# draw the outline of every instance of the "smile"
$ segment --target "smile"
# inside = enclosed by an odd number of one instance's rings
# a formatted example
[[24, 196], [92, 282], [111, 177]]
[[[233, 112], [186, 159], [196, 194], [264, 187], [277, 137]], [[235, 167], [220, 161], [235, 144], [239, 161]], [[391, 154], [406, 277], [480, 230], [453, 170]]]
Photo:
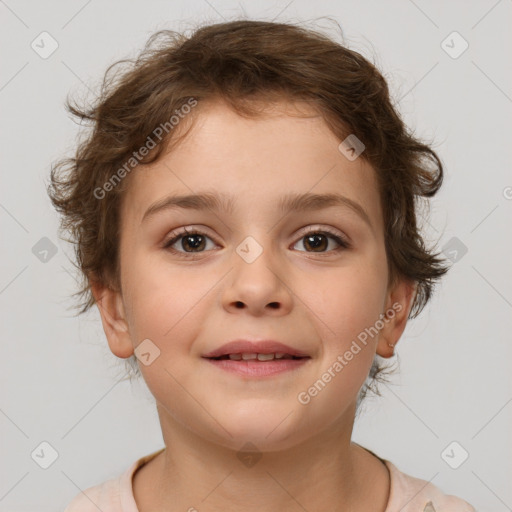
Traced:
[[241, 353], [225, 354], [225, 355], [213, 358], [212, 359], [220, 360], [224, 359], [249, 361], [250, 360], [267, 361], [277, 359], [303, 359], [303, 358], [280, 352], [274, 353]]
[[254, 377], [261, 378], [284, 373], [295, 370], [303, 366], [308, 361], [312, 359], [308, 356], [304, 357], [299, 357], [281, 353], [260, 354], [252, 353], [237, 353], [216, 357], [206, 358], [209, 362], [221, 370], [248, 377]]

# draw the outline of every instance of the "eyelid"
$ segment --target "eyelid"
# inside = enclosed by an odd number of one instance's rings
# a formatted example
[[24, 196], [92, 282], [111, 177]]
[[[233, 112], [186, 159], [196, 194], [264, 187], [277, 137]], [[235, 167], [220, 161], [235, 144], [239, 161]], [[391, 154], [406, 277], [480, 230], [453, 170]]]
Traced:
[[174, 243], [182, 237], [196, 234], [205, 235], [216, 243], [215, 238], [209, 234], [208, 229], [204, 227], [192, 226], [187, 226], [180, 228], [178, 228], [172, 231], [167, 235], [162, 243], [163, 248], [169, 247], [169, 244]]
[[299, 230], [300, 235], [304, 236], [312, 232], [314, 233], [321, 232], [327, 233], [338, 237], [349, 243], [348, 237], [342, 232], [337, 229], [333, 228], [329, 226], [324, 226], [320, 224], [313, 224], [305, 227]]
[[[308, 254], [324, 255], [327, 256], [345, 250], [352, 248], [352, 244], [349, 238], [344, 234], [338, 230], [329, 226], [315, 225], [308, 225], [301, 229], [295, 237], [292, 247], [296, 245], [301, 239], [311, 233], [320, 233], [328, 236], [334, 239], [339, 246], [335, 249], [326, 252], [310, 253], [307, 251], [299, 251]], [[183, 237], [196, 234], [205, 236], [218, 245], [214, 237], [208, 234], [208, 229], [204, 227], [192, 226], [187, 226], [171, 231], [162, 243], [162, 248], [173, 252], [181, 257], [193, 258], [210, 251], [189, 252], [176, 250], [171, 247], [173, 245]]]
[[[345, 234], [334, 228], [318, 225], [310, 225], [306, 227], [299, 231], [298, 240], [306, 236], [311, 233], [322, 233], [328, 235], [333, 238], [338, 239], [337, 243], [342, 247], [336, 249], [322, 253], [315, 253], [318, 254], [331, 254], [341, 249], [347, 249], [352, 248], [352, 244], [349, 238]], [[295, 245], [296, 241], [293, 245]]]

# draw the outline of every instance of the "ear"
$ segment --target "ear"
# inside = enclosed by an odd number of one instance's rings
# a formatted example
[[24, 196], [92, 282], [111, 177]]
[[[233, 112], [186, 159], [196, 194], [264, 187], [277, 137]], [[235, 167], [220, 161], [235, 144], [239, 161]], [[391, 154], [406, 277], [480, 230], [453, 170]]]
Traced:
[[384, 313], [387, 317], [382, 319], [384, 326], [381, 330], [377, 347], [377, 354], [382, 357], [389, 358], [393, 356], [394, 352], [394, 348], [405, 329], [410, 311], [417, 291], [417, 283], [412, 281], [401, 279], [392, 288], [387, 297]]
[[124, 358], [130, 357], [134, 352], [134, 348], [129, 333], [128, 325], [126, 320], [124, 307], [120, 292], [115, 291], [104, 285], [94, 281], [91, 285], [91, 289], [100, 313], [103, 328], [107, 338], [110, 349], [117, 357]]

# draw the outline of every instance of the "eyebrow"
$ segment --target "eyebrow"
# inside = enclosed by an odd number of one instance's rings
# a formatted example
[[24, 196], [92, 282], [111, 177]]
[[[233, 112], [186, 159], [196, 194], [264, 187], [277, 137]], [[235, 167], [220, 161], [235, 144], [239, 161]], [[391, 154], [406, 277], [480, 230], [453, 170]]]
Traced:
[[[279, 197], [277, 204], [278, 209], [282, 212], [300, 212], [311, 211], [336, 206], [342, 206], [353, 211], [373, 229], [370, 219], [367, 213], [361, 205], [349, 198], [339, 194], [330, 193], [326, 194], [317, 194], [309, 193], [297, 194], [292, 193]], [[223, 194], [203, 193], [199, 194], [179, 195], [167, 196], [153, 204], [145, 211], [141, 223], [155, 214], [174, 209], [183, 209], [206, 210], [222, 211], [228, 214], [233, 214], [234, 206], [234, 197]]]

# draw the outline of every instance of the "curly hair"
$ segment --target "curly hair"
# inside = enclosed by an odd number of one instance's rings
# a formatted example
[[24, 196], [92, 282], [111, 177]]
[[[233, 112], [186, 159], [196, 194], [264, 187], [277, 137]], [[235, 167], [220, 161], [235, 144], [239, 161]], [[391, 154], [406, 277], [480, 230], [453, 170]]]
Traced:
[[[152, 35], [136, 58], [122, 60], [111, 65], [105, 73], [99, 97], [88, 109], [66, 100], [67, 111], [90, 126], [89, 134], [78, 144], [74, 157], [62, 159], [52, 166], [48, 193], [54, 206], [61, 215], [60, 231], [72, 235], [66, 240], [74, 244], [78, 270], [82, 280], [78, 293], [80, 313], [85, 312], [95, 304], [90, 282], [98, 281], [114, 289], [119, 287], [119, 217], [120, 203], [129, 180], [123, 178], [132, 168], [154, 162], [185, 135], [182, 122], [174, 129], [160, 130], [157, 144], [153, 139], [157, 127], [170, 126], [169, 120], [179, 114], [188, 103], [222, 100], [241, 116], [259, 116], [258, 100], [268, 103], [286, 100], [306, 101], [318, 111], [332, 132], [342, 140], [352, 133], [365, 144], [365, 151], [361, 155], [375, 170], [380, 193], [385, 230], [385, 242], [390, 284], [402, 277], [415, 282], [417, 287], [409, 318], [415, 318], [431, 298], [435, 283], [448, 269], [438, 253], [426, 247], [417, 222], [418, 199], [433, 197], [443, 182], [443, 165], [430, 144], [421, 141], [412, 134], [393, 105], [386, 80], [374, 65], [357, 52], [319, 32], [292, 24], [250, 20], [237, 20], [196, 27], [190, 36], [169, 30], [161, 30]], [[382, 379], [385, 370], [378, 355], [368, 377], [373, 380]], [[197, 109], [186, 116], [189, 127], [197, 115]], [[129, 364], [140, 375], [133, 355]], [[364, 397], [369, 386], [365, 384], [359, 398]], [[154, 143], [147, 151], [149, 139]]]

